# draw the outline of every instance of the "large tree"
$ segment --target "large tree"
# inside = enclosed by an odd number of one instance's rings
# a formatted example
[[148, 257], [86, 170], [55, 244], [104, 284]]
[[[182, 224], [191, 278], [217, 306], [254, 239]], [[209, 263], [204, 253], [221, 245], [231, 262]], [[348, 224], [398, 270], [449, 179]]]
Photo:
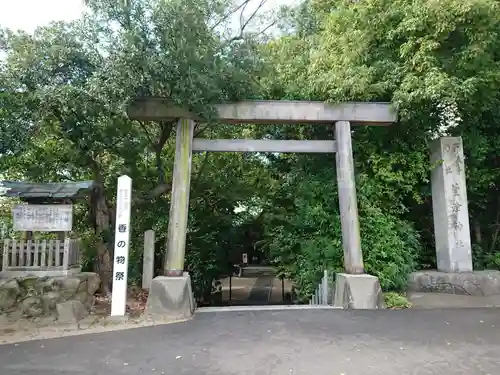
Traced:
[[[131, 0], [120, 2], [104, 0], [88, 0], [88, 11], [81, 20], [68, 23], [61, 22], [37, 29], [32, 36], [23, 32], [3, 31], [1, 44], [5, 57], [0, 67], [2, 143], [0, 152], [3, 174], [12, 178], [47, 181], [94, 179], [100, 187], [91, 195], [89, 216], [96, 234], [91, 242], [96, 248], [96, 264], [102, 278], [105, 289], [109, 291], [111, 267], [114, 189], [117, 176], [128, 173], [134, 180], [134, 211], [138, 215], [136, 229], [140, 231], [154, 225], [164, 234], [167, 219], [172, 157], [172, 137], [174, 122], [143, 123], [128, 120], [123, 109], [129, 99], [139, 96], [163, 96], [204, 118], [197, 126], [197, 132], [225, 132], [227, 128], [212, 128], [213, 103], [254, 97], [259, 90], [254, 74], [261, 70], [262, 63], [256, 52], [256, 32], [247, 29], [257, 14], [241, 15], [241, 27], [229, 34], [227, 27], [229, 17], [243, 10], [242, 6], [223, 1]], [[200, 188], [204, 180], [200, 173], [206, 172], [206, 165], [216, 165], [218, 158], [194, 157], [194, 185]], [[209, 186], [215, 191], [220, 190], [220, 184], [228, 183], [223, 175]], [[229, 175], [233, 180], [247, 170], [233, 166]], [[228, 205], [236, 206], [241, 198], [237, 195], [226, 199]], [[199, 201], [195, 190], [193, 197]], [[227, 210], [226, 206], [215, 210]]]

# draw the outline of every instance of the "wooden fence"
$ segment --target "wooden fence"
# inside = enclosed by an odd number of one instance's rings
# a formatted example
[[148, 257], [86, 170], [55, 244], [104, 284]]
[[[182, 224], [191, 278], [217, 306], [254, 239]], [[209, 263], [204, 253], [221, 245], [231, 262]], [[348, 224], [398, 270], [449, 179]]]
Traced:
[[80, 272], [80, 241], [76, 239], [54, 240], [41, 240], [33, 241], [29, 240], [25, 241], [21, 240], [5, 239], [4, 241], [2, 261], [2, 274], [10, 276], [21, 276], [26, 274], [57, 275], [65, 275], [73, 273]]

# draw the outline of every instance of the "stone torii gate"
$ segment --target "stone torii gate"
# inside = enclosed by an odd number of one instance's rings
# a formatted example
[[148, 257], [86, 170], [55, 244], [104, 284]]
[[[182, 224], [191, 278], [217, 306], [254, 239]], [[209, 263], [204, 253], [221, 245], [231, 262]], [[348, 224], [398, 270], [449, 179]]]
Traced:
[[337, 275], [335, 304], [342, 307], [365, 308], [378, 308], [381, 303], [381, 289], [376, 277], [365, 274], [361, 247], [351, 137], [351, 125], [388, 125], [396, 121], [398, 115], [389, 103], [346, 103], [331, 105], [322, 102], [304, 101], [246, 101], [216, 106], [219, 123], [236, 124], [335, 124], [335, 140], [278, 140], [224, 139], [218, 140], [193, 138], [196, 117], [164, 98], [140, 98], [132, 101], [126, 109], [130, 119], [145, 121], [177, 120], [175, 163], [173, 174], [172, 195], [168, 228], [167, 253], [164, 276], [153, 279], [148, 302], [148, 309], [152, 313], [189, 315], [195, 307], [192, 301], [189, 275], [183, 272], [188, 214], [192, 151], [233, 152], [336, 153], [337, 177], [345, 273]]

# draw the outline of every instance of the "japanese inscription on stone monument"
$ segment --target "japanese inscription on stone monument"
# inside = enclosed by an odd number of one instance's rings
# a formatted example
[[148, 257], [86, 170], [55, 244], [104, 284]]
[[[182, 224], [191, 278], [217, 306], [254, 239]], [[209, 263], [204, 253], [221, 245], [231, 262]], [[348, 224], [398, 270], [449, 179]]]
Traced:
[[461, 179], [464, 169], [464, 161], [461, 152], [461, 147], [460, 143], [456, 143], [449, 145], [449, 144], [444, 147], [445, 155], [444, 154], [445, 164], [445, 172], [451, 176], [453, 176], [453, 182], [451, 185], [451, 189], [449, 201], [448, 223], [455, 239], [455, 246], [461, 247], [465, 245], [461, 239], [460, 234], [464, 226], [460, 219], [461, 215], [461, 210], [464, 204], [463, 199], [463, 195], [464, 193], [461, 188], [460, 177]]

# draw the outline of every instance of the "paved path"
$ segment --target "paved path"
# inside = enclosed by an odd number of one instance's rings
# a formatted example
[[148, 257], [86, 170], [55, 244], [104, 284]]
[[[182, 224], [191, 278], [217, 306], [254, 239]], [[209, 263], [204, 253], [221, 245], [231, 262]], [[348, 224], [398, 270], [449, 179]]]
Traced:
[[[222, 286], [222, 296], [223, 304], [234, 305], [258, 305], [279, 304], [283, 303], [282, 283], [281, 279], [277, 278], [273, 275], [266, 274], [254, 275], [249, 274], [243, 277], [233, 277], [231, 280], [231, 301], [229, 298], [229, 289], [230, 287], [229, 278], [221, 280]], [[285, 292], [291, 292], [292, 284], [288, 279], [283, 284], [285, 288]]]
[[193, 321], [183, 323], [99, 334], [86, 335], [0, 346], [0, 375], [60, 375], [85, 374], [128, 375], [151, 374], [180, 375], [265, 375], [269, 374], [326, 375], [422, 375], [426, 374], [463, 375], [495, 375], [500, 373], [500, 310], [494, 309], [367, 311], [315, 310], [223, 312], [198, 314]]
[[268, 304], [271, 295], [275, 277], [273, 276], [263, 275], [265, 276], [260, 276], [256, 278], [256, 281], [250, 292], [248, 296], [247, 302], [249, 305], [264, 304]]

